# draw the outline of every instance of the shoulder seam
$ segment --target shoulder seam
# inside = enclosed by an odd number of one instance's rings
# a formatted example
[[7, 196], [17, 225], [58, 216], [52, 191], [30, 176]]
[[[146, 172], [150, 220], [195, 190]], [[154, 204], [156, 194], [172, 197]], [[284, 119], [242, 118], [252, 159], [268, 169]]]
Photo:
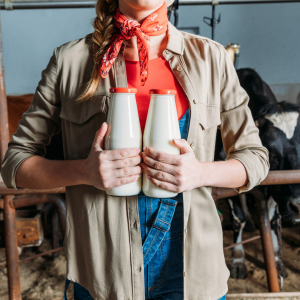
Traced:
[[204, 40], [208, 42], [210, 42], [216, 45], [224, 47], [223, 45], [218, 42], [217, 42], [206, 37], [201, 36], [197, 36], [199, 37], [193, 35], [193, 38], [186, 38], [183, 34], [183, 38], [186, 40]]

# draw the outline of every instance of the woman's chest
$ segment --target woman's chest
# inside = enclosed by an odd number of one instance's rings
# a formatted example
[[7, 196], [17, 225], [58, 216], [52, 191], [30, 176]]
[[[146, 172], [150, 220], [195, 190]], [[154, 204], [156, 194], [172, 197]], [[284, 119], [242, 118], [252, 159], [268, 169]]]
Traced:
[[[73, 99], [65, 95], [78, 94], [75, 85], [71, 85], [74, 90], [68, 93], [64, 90], [61, 91], [62, 97], [60, 116], [61, 120], [64, 148], [64, 154], [66, 159], [83, 159], [87, 157], [90, 151], [94, 138], [96, 132], [107, 119], [107, 113], [109, 106], [110, 98], [109, 87], [128, 87], [125, 61], [122, 55], [119, 55], [108, 77], [104, 79], [100, 79], [96, 95], [84, 101], [77, 101], [75, 95]], [[180, 85], [189, 103], [190, 109], [189, 127], [187, 131], [186, 138], [199, 161], [212, 161], [214, 156], [214, 151], [217, 127], [221, 123], [220, 118], [220, 108], [219, 101], [220, 95], [216, 96], [210, 90], [216, 85], [215, 81], [210, 83], [210, 89], [203, 87], [209, 84], [208, 79], [202, 80], [197, 69], [198, 67], [189, 68], [189, 62], [177, 56], [168, 60], [174, 76]], [[82, 87], [83, 83], [78, 83], [77, 86]], [[206, 72], [204, 67], [201, 76]]]

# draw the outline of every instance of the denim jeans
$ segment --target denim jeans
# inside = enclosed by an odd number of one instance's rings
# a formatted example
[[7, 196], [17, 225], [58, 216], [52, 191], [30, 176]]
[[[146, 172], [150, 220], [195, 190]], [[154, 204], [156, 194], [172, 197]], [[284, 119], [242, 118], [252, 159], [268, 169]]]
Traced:
[[[183, 253], [182, 249], [183, 243], [183, 194], [181, 193], [176, 197], [177, 203], [175, 210], [173, 206], [165, 206], [163, 211], [161, 205], [161, 200], [169, 203], [175, 201], [170, 199], [160, 199], [147, 197], [141, 192], [138, 199], [138, 205], [141, 233], [141, 237], [143, 245], [144, 261], [144, 273], [145, 295], [146, 300], [183, 300]], [[78, 284], [74, 282], [74, 300], [92, 300], [92, 298], [87, 290]], [[179, 125], [182, 139], [187, 139], [189, 125], [190, 109], [184, 115], [179, 121]], [[169, 212], [169, 218], [171, 214], [170, 226], [166, 225], [168, 230], [163, 230], [163, 226], [166, 222], [162, 222], [162, 227], [157, 230], [152, 227], [154, 220], [162, 219], [157, 217], [160, 211], [160, 216], [165, 217]], [[145, 259], [152, 250], [151, 259], [145, 263]], [[151, 241], [149, 243], [149, 232], [152, 229]], [[65, 292], [70, 282], [67, 278]], [[218, 300], [225, 300], [227, 295], [225, 295]]]

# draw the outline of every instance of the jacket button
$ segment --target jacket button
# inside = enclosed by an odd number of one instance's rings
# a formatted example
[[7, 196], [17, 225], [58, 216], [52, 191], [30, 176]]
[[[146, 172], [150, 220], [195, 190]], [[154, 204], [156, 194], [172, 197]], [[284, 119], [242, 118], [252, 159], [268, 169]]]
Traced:
[[194, 104], [197, 104], [197, 100], [195, 98], [193, 101]]
[[137, 269], [138, 272], [141, 272], [141, 268], [140, 265]]
[[133, 225], [133, 228], [136, 229], [137, 229], [137, 225], [136, 220]]
[[181, 66], [177, 66], [177, 71], [182, 71], [182, 67]]
[[195, 143], [191, 143], [190, 145], [193, 150], [195, 149]]

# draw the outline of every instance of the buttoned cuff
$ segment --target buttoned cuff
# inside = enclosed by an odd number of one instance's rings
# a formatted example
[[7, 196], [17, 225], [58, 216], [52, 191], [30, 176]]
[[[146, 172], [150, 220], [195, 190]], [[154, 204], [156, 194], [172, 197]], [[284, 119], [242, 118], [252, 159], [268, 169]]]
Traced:
[[17, 190], [23, 189], [16, 186], [16, 174], [19, 167], [24, 161], [30, 157], [31, 157], [37, 154], [20, 152], [15, 152], [14, 154], [9, 157], [5, 157], [1, 168], [1, 173], [3, 181], [8, 188], [13, 188]]
[[269, 167], [269, 162], [259, 155], [256, 151], [252, 151], [248, 149], [245, 149], [240, 151], [229, 154], [226, 158], [226, 160], [235, 159], [241, 162], [244, 166], [247, 174], [248, 180], [247, 184], [241, 187], [233, 188], [239, 193], [247, 192], [252, 189], [259, 184], [264, 180], [268, 173]]

